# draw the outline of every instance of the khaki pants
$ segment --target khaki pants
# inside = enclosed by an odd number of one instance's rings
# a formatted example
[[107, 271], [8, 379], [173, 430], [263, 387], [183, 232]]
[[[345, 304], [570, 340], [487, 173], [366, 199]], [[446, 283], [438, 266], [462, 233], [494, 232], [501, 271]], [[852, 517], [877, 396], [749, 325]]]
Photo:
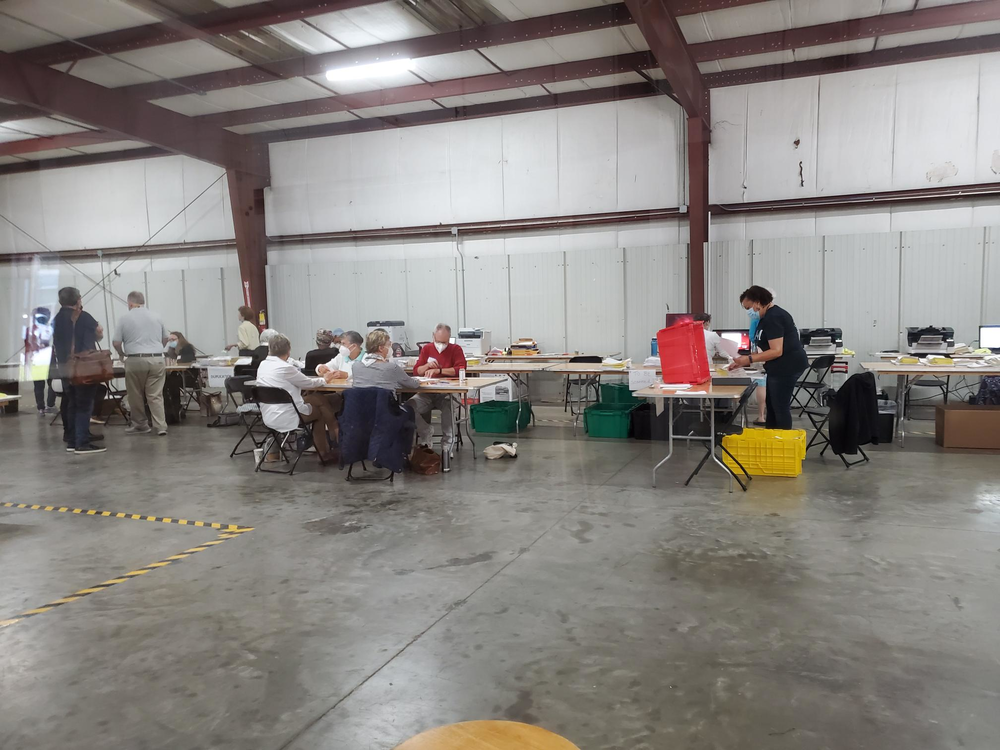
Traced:
[[442, 435], [441, 442], [443, 452], [452, 449], [456, 441], [454, 418], [454, 404], [450, 394], [419, 393], [407, 402], [413, 408], [415, 415], [417, 438], [418, 444], [430, 446], [432, 441], [431, 412], [436, 409], [441, 412]]
[[163, 398], [162, 393], [166, 377], [165, 362], [163, 357], [142, 357], [130, 356], [125, 359], [125, 374], [129, 407], [133, 425], [143, 428], [148, 425], [144, 402], [148, 403], [153, 428], [157, 431], [166, 431], [167, 427], [165, 419]]
[[309, 393], [303, 397], [303, 401], [313, 407], [310, 415], [303, 415], [303, 421], [307, 423], [315, 423], [313, 427], [313, 440], [318, 452], [324, 456], [330, 453], [330, 449], [327, 431], [335, 441], [339, 442], [339, 425], [337, 415], [343, 408], [343, 395], [339, 393], [326, 394], [318, 393]]

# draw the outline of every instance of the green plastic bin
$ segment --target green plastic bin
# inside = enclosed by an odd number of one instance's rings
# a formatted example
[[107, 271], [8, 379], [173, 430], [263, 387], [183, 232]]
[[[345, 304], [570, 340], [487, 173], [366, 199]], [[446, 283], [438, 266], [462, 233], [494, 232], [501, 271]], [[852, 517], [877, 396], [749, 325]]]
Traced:
[[635, 407], [630, 404], [609, 404], [599, 403], [587, 407], [584, 412], [584, 423], [586, 432], [592, 437], [599, 438], [627, 439], [630, 435], [631, 429], [631, 412]]
[[633, 406], [641, 404], [645, 400], [635, 398], [627, 383], [602, 383], [600, 387], [600, 402], [604, 404], [627, 404]]
[[521, 405], [520, 421], [518, 425], [518, 402], [498, 401], [490, 401], [470, 406], [470, 420], [472, 428], [477, 432], [506, 434], [515, 432], [518, 428], [523, 431], [528, 425], [532, 414], [530, 404], [526, 402]]

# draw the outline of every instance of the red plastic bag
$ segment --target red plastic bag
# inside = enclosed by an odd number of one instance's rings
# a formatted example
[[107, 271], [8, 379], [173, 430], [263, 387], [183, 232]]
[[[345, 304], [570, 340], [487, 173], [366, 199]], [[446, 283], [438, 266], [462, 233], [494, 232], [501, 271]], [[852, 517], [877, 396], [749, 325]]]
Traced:
[[695, 321], [684, 321], [659, 331], [657, 335], [658, 352], [660, 357], [663, 383], [698, 384], [708, 381], [711, 377], [705, 343], [703, 323]]

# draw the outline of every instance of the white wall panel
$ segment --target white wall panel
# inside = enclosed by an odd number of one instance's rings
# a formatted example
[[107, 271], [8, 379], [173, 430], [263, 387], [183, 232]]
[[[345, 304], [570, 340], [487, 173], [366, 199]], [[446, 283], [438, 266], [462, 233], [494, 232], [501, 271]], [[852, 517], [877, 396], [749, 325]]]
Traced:
[[711, 105], [712, 129], [709, 153], [710, 201], [717, 203], [733, 203], [746, 201], [747, 114], [748, 86], [735, 86], [711, 90]]
[[983, 309], [982, 324], [1000, 324], [1000, 225], [987, 228], [986, 233], [987, 240], [986, 247], [985, 269], [983, 281], [984, 308]]
[[[709, 264], [710, 270], [707, 278], [708, 308], [713, 317], [713, 326], [717, 328], [741, 328], [748, 325], [747, 315], [739, 303], [739, 295], [752, 284], [752, 250], [750, 241], [739, 241], [713, 242], [709, 244]], [[677, 312], [686, 308], [672, 308]]]
[[406, 317], [408, 312], [406, 274], [406, 263], [402, 260], [384, 260], [380, 261], [357, 261], [354, 265], [355, 280], [358, 306], [358, 331], [364, 333], [367, 322], [377, 320], [402, 320], [407, 322]]
[[339, 327], [345, 330], [355, 330], [365, 336], [366, 330], [358, 312], [357, 299], [358, 282], [354, 272], [355, 264], [351, 261], [316, 263], [309, 264], [309, 293], [312, 306], [312, 327], [314, 331], [323, 328], [331, 330]]
[[617, 104], [617, 210], [635, 210], [679, 205], [687, 201], [682, 198], [684, 181], [680, 167], [684, 136], [679, 105], [666, 97], [656, 97], [650, 100], [642, 99], [622, 101]]
[[407, 312], [405, 317], [411, 345], [421, 341], [430, 341], [436, 324], [443, 323], [451, 325], [453, 337], [457, 335], [460, 324], [455, 258], [406, 260]]
[[980, 56], [979, 117], [977, 132], [977, 149], [974, 181], [979, 182], [995, 182], [1000, 180], [1000, 97], [983, 93], [1000, 91], [1000, 53]]
[[976, 134], [978, 125], [979, 73], [979, 57], [971, 56], [898, 66], [897, 77], [895, 129], [893, 168], [893, 184], [896, 189], [971, 183], [975, 180]]
[[547, 110], [503, 118], [503, 148], [504, 218], [523, 218], [553, 216], [560, 212], [559, 189], [559, 177], [558, 110]]
[[798, 327], [819, 327], [823, 322], [823, 266], [822, 237], [803, 238], [753, 241], [753, 264], [752, 268], [753, 284], [763, 286], [772, 291], [778, 304], [790, 313]]
[[810, 196], [816, 194], [816, 137], [818, 110], [818, 78], [803, 78], [750, 86], [748, 94], [747, 153], [746, 168], [746, 201], [764, 200], [779, 195], [783, 197]]
[[[984, 241], [984, 229], [941, 230], [903, 233], [901, 271], [902, 296], [900, 322], [902, 331], [911, 326], [949, 326], [954, 328], [956, 343], [970, 343], [978, 337], [978, 328], [982, 314], [982, 284]], [[905, 346], [905, 336], [901, 336], [900, 344]]]
[[617, 204], [617, 107], [612, 103], [583, 108], [573, 107], [557, 110], [559, 184], [559, 213], [569, 215], [597, 212]]
[[351, 148], [349, 158], [351, 173], [351, 203], [353, 210], [353, 228], [396, 226], [400, 210], [401, 191], [397, 172], [400, 161], [400, 139], [398, 129], [349, 135]]
[[315, 330], [312, 326], [312, 311], [308, 275], [308, 265], [275, 265], [267, 267], [269, 309], [271, 316], [270, 326], [290, 338], [293, 357], [300, 358], [315, 345], [314, 338]]
[[168, 330], [178, 330], [185, 332], [188, 328], [185, 311], [183, 271], [177, 270], [167, 270], [163, 271], [146, 271], [146, 294], [147, 306], [158, 314]]
[[886, 191], [892, 189], [893, 141], [893, 125], [895, 110], [896, 67], [886, 67], [819, 78], [819, 98], [821, 111], [818, 123], [818, 158], [817, 163], [818, 193], [823, 194], [840, 194], [870, 191]]
[[[119, 271], [109, 277], [104, 286], [95, 288], [88, 294], [86, 289], [79, 289], [84, 295], [84, 306], [100, 321], [109, 320], [106, 329], [109, 335], [106, 341], [110, 342], [118, 322], [127, 312], [127, 295], [133, 291], [138, 291], [148, 298], [148, 292], [144, 271]], [[111, 273], [115, 265], [105, 263], [105, 273]]]
[[180, 329], [196, 348], [208, 354], [214, 354], [220, 351], [230, 338], [225, 322], [224, 312], [223, 269], [219, 268], [184, 270], [185, 328]]
[[503, 141], [503, 118], [482, 118], [451, 123], [448, 129], [449, 142], [451, 204], [454, 222], [460, 223], [489, 220], [504, 216]]
[[632, 358], [634, 364], [642, 362], [650, 354], [650, 341], [665, 324], [665, 314], [669, 311], [684, 311], [688, 310], [687, 287], [688, 263], [688, 249], [686, 245], [669, 245], [665, 246], [630, 247], [624, 248], [625, 268], [625, 356]]
[[851, 365], [869, 360], [869, 355], [875, 351], [895, 349], [898, 345], [899, 309], [900, 234], [895, 233], [824, 237], [824, 300], [825, 304], [823, 325], [843, 328], [844, 346], [858, 353]]
[[392, 218], [391, 225], [400, 226], [419, 226], [429, 223], [427, 217], [434, 217], [434, 222], [454, 223], [451, 205], [450, 164], [449, 151], [449, 127], [416, 127], [398, 129], [397, 134], [399, 142], [397, 170], [399, 197], [398, 214]]
[[532, 337], [537, 341], [542, 351], [566, 351], [566, 332], [564, 266], [564, 253], [539, 253], [509, 256], [511, 333], [513, 339]]
[[624, 256], [621, 248], [569, 251], [565, 255], [567, 351], [619, 353], [624, 350], [625, 319], [624, 308]]
[[508, 258], [505, 254], [495, 255], [470, 255], [467, 244], [464, 275], [465, 285], [465, 326], [482, 328], [491, 331], [493, 346], [505, 347], [510, 341], [510, 301], [508, 281]]

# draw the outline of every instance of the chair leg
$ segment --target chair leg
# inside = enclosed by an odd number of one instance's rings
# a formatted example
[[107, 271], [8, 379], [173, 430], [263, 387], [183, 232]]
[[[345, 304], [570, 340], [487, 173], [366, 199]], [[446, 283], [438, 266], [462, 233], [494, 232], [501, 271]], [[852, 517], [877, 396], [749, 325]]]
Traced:
[[855, 465], [862, 463], [868, 462], [870, 460], [869, 458], [860, 445], [858, 448], [862, 458], [856, 460], [851, 462], [848, 461], [843, 454], [839, 456], [844, 464], [846, 468], [850, 468]]
[[691, 480], [698, 474], [705, 464], [711, 455], [711, 448], [707, 448], [704, 456], [696, 467], [689, 476], [685, 482], [683, 486], [688, 486]]
[[[748, 480], [752, 481], [753, 478], [742, 464], [725, 446], [720, 444], [719, 446], [722, 450], [739, 468], [747, 479]], [[739, 479], [737, 476], [737, 482]]]
[[[258, 443], [252, 431], [260, 420], [258, 416], [255, 415], [253, 422], [248, 423], [245, 418], [241, 415], [241, 422], [246, 428], [245, 432], [231, 452], [230, 457], [231, 458], [237, 455], [243, 455], [247, 453], [252, 453], [254, 449], [261, 447], [261, 443]], [[239, 451], [240, 446], [244, 441], [249, 436], [255, 448], [244, 451]]]

